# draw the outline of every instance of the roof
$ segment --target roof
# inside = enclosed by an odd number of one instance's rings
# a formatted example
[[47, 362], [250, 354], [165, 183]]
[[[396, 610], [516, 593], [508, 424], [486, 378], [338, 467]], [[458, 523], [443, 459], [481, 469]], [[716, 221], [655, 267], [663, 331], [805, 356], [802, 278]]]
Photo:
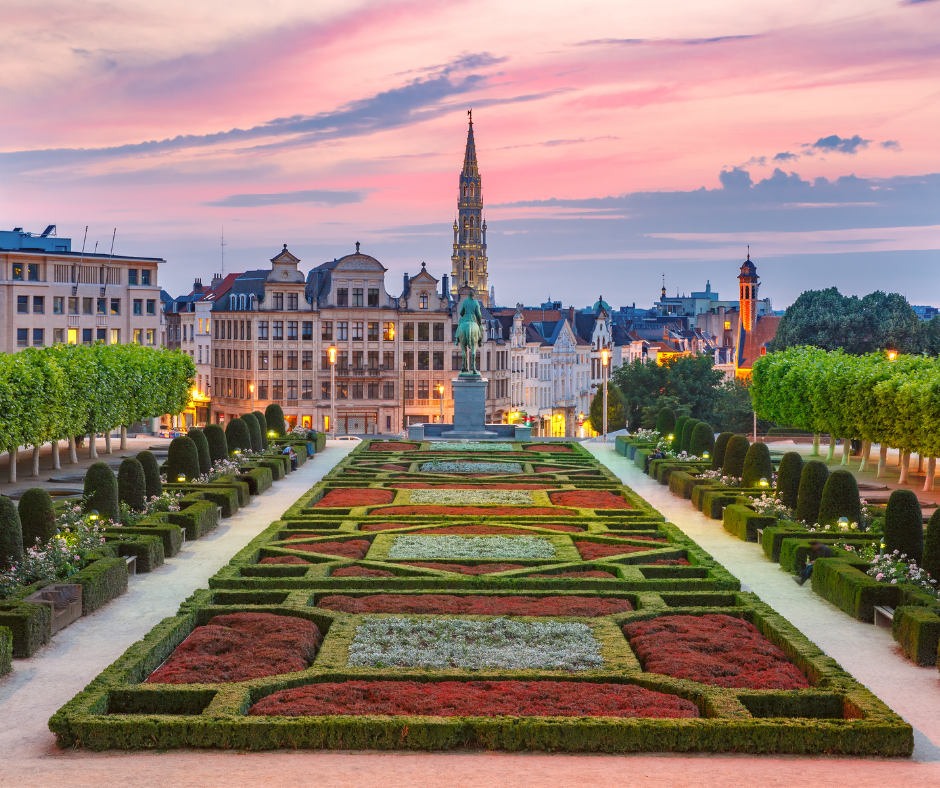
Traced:
[[760, 349], [768, 344], [775, 336], [781, 317], [774, 315], [758, 315], [753, 331], [747, 332], [741, 327], [735, 361], [736, 369], [751, 370], [755, 361], [760, 357]]

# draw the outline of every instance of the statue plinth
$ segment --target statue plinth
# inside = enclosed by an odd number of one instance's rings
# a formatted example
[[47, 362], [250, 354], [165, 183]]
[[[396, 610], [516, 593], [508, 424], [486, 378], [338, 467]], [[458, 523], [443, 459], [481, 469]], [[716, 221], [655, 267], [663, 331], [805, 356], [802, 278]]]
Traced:
[[457, 378], [452, 380], [454, 400], [454, 427], [452, 431], [446, 431], [441, 434], [441, 439], [482, 439], [498, 437], [497, 433], [486, 430], [485, 420], [486, 408], [485, 403], [488, 381], [476, 373], [461, 373]]

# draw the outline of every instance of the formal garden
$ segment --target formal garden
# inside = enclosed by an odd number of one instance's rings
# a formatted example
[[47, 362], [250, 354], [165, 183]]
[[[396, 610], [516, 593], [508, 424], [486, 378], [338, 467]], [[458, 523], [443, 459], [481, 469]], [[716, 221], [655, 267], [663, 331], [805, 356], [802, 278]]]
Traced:
[[[48, 723], [60, 746], [94, 749], [291, 748], [452, 750], [466, 748], [592, 752], [701, 752], [808, 753], [905, 756], [913, 752], [913, 729], [756, 595], [742, 590], [738, 580], [576, 443], [365, 441], [300, 498], [200, 589], [56, 713]], [[733, 488], [741, 498], [766, 493], [759, 480], [774, 484], [773, 472], [762, 465], [757, 487]], [[617, 444], [639, 455], [679, 430], [676, 426], [646, 443]], [[673, 474], [710, 471], [711, 461], [680, 460]], [[197, 468], [167, 465], [188, 480]], [[193, 495], [220, 483], [195, 480]], [[719, 446], [697, 447], [712, 458]]]

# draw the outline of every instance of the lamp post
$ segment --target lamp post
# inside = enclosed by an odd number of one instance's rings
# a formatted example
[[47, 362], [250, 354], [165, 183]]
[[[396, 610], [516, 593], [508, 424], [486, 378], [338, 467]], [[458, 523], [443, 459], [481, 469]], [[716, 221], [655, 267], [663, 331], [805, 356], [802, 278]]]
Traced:
[[331, 407], [330, 424], [331, 438], [335, 440], [335, 402], [336, 398], [335, 381], [335, 369], [337, 350], [335, 346], [331, 345], [328, 350], [331, 373]]
[[254, 388], [254, 384], [250, 382], [249, 386], [248, 386], [251, 398], [251, 411], [253, 414], [254, 410], [254, 402], [253, 398]]
[[439, 394], [440, 404], [440, 412], [439, 423], [443, 423], [443, 399], [444, 387], [442, 383], [438, 383], [437, 389]]
[[607, 443], [607, 438], [608, 414], [607, 409], [607, 377], [609, 358], [609, 350], [605, 347], [601, 352], [603, 371], [603, 442]]

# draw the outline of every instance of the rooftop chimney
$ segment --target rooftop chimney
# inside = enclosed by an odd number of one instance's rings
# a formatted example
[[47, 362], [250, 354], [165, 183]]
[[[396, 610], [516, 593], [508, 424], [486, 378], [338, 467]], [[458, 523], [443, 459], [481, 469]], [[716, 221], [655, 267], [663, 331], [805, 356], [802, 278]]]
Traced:
[[201, 278], [196, 278], [194, 282], [193, 290], [194, 294], [199, 294], [203, 292], [203, 287]]
[[568, 319], [570, 324], [574, 327], [575, 319], [574, 320], [575, 311], [573, 306], [569, 306], [568, 315]]
[[409, 290], [410, 280], [409, 275], [406, 271], [403, 276], [403, 292], [407, 292]]
[[449, 275], [445, 274], [442, 277], [442, 298], [449, 299]]
[[222, 276], [216, 272], [213, 276], [211, 283], [211, 287], [214, 288], [218, 286], [223, 280]]

